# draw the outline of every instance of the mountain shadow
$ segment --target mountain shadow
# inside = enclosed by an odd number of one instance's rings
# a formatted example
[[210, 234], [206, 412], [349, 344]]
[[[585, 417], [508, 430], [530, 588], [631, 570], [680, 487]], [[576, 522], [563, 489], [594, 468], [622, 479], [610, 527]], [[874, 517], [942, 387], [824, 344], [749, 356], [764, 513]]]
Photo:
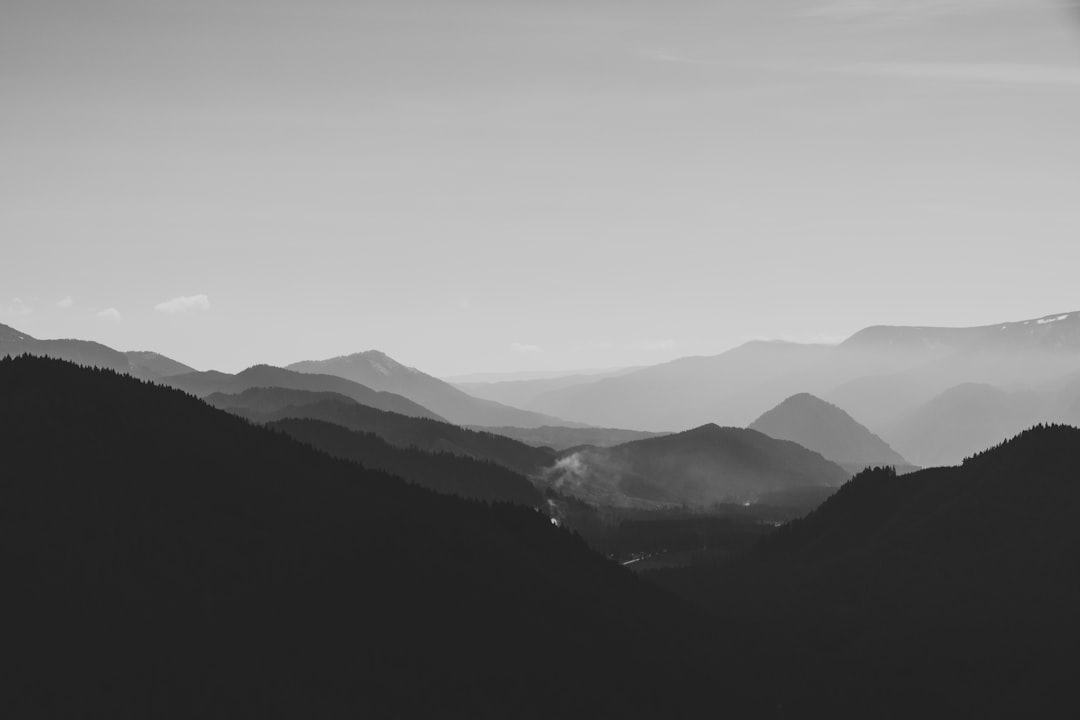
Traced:
[[617, 717], [685, 716], [720, 693], [735, 711], [747, 697], [734, 677], [745, 665], [737, 647], [719, 640], [691, 608], [608, 562], [534, 510], [503, 504], [489, 505], [441, 495], [321, 453], [173, 390], [55, 360], [19, 358], [0, 360], [0, 435], [8, 448], [0, 481], [0, 559], [5, 589], [4, 686], [0, 714], [6, 717]]
[[900, 469], [911, 469], [908, 462], [879, 437], [857, 422], [840, 408], [806, 393], [800, 393], [789, 398], [757, 419], [748, 427], [774, 438], [795, 442], [821, 455], [853, 473], [873, 466], [894, 466]]
[[503, 436], [476, 430], [470, 430], [436, 420], [412, 417], [367, 406], [335, 393], [318, 393], [278, 388], [253, 388], [235, 395], [216, 393], [206, 397], [206, 402], [257, 422], [273, 422], [289, 418], [318, 420], [339, 425], [354, 431], [374, 434], [392, 445], [402, 448], [412, 447], [429, 452], [449, 453], [493, 462], [526, 476], [537, 474], [555, 461], [555, 454], [549, 449], [532, 447]]

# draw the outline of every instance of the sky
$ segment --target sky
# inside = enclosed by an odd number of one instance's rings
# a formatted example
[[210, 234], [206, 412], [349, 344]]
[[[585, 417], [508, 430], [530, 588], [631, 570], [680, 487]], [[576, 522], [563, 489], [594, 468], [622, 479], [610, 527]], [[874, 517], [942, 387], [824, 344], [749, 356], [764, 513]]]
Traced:
[[258, 362], [278, 364], [376, 349], [433, 374], [645, 365], [687, 355], [719, 353], [751, 338], [833, 342], [871, 324], [977, 325], [1080, 309], [1080, 12], [1067, 0], [3, 0], [0, 11], [0, 321], [38, 337], [80, 337], [127, 349], [152, 349], [197, 367], [234, 371]]

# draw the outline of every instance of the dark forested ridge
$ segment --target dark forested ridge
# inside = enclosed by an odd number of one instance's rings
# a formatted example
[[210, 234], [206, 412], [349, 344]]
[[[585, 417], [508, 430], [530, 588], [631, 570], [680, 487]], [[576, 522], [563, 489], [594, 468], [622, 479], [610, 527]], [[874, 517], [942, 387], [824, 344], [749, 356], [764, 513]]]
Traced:
[[862, 472], [808, 517], [793, 522], [768, 537], [744, 561], [722, 566], [662, 571], [653, 576], [663, 584], [710, 607], [724, 617], [740, 617], [770, 663], [792, 681], [778, 692], [789, 707], [820, 711], [897, 715], [914, 712], [974, 716], [1032, 716], [1076, 706], [1072, 691], [1080, 629], [1076, 612], [1080, 599], [1080, 429], [1041, 425], [956, 467], [930, 469], [903, 476], [882, 468]]
[[364, 467], [383, 471], [432, 490], [480, 500], [512, 503], [539, 508], [545, 505], [542, 493], [526, 478], [498, 464], [444, 451], [428, 452], [412, 447], [395, 447], [375, 434], [350, 430], [340, 425], [318, 420], [287, 418], [271, 422], [268, 426], [334, 457], [361, 463]]
[[312, 419], [340, 425], [351, 430], [375, 434], [392, 445], [404, 448], [414, 447], [426, 451], [451, 453], [493, 462], [527, 476], [536, 473], [554, 462], [554, 453], [547, 449], [533, 447], [503, 436], [478, 430], [471, 430], [436, 420], [412, 417], [367, 406], [333, 393], [317, 393], [273, 387], [250, 389], [235, 395], [216, 393], [205, 398], [210, 404], [258, 422], [272, 422], [288, 418]]
[[504, 504], [490, 505], [443, 496], [326, 455], [211, 407], [188, 395], [112, 373], [43, 358], [0, 360], [0, 440], [4, 447], [0, 491], [0, 564], [5, 580], [4, 684], [0, 712], [5, 717], [79, 716], [138, 717], [677, 717], [720, 696], [734, 713], [745, 698], [732, 673], [746, 664], [731, 641], [720, 642], [688, 608], [602, 558], [534, 510]]

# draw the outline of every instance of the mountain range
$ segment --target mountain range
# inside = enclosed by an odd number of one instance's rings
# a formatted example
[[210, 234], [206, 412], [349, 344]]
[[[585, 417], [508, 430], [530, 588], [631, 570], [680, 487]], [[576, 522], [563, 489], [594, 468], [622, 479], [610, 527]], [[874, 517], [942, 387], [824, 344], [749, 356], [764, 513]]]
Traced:
[[194, 372], [161, 378], [162, 383], [202, 397], [215, 393], [233, 394], [256, 388], [277, 388], [315, 392], [329, 392], [344, 396], [365, 406], [412, 417], [442, 420], [439, 415], [402, 396], [387, 392], [380, 392], [355, 382], [334, 375], [306, 374], [267, 365], [256, 365], [235, 375], [214, 371]]
[[877, 326], [862, 330], [836, 346], [754, 341], [715, 356], [683, 358], [622, 375], [546, 392], [530, 401], [527, 408], [592, 425], [655, 431], [678, 430], [710, 422], [744, 426], [789, 396], [806, 391], [842, 407], [855, 419], [881, 435], [882, 426], [954, 386], [968, 381], [1001, 385], [1048, 382], [1080, 368], [1080, 313], [1059, 313], [1042, 318], [970, 328], [937, 328]]
[[380, 351], [368, 351], [319, 361], [303, 361], [289, 365], [288, 369], [303, 373], [317, 373], [341, 377], [380, 391], [392, 392], [407, 398], [429, 409], [451, 422], [462, 425], [487, 426], [512, 426], [529, 428], [565, 424], [559, 418], [504, 405], [500, 403], [472, 396], [446, 382], [413, 368], [401, 364]]
[[725, 645], [703, 615], [594, 552], [539, 511], [514, 505], [478, 503], [436, 493], [314, 450], [283, 435], [221, 412], [184, 393], [114, 373], [43, 358], [0, 359], [0, 435], [7, 448], [0, 484], [0, 556], [7, 623], [3, 644], [4, 688], [0, 708], [4, 717], [298, 717], [426, 717], [685, 716], [720, 690], [734, 712], [760, 704], [731, 674], [753, 674], [735, 647]]

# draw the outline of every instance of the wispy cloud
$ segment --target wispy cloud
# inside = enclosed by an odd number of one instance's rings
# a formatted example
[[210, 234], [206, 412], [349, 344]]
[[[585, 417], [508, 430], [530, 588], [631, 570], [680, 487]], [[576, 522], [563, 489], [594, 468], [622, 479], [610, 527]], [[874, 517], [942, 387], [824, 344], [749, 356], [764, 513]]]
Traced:
[[116, 308], [110, 307], [100, 311], [95, 315], [99, 318], [115, 322], [120, 322], [122, 319], [122, 314]]
[[825, 18], [840, 21], [872, 20], [877, 21], [912, 21], [991, 11], [1019, 9], [1026, 10], [1051, 7], [1062, 7], [1068, 3], [1064, 0], [831, 0], [803, 12], [804, 16]]
[[516, 342], [511, 344], [510, 348], [513, 352], [525, 354], [531, 354], [540, 352], [543, 350], [539, 345], [519, 343]]
[[673, 339], [653, 339], [649, 340], [643, 340], [629, 343], [627, 347], [632, 350], [649, 351], [669, 350], [674, 348], [676, 344]]
[[54, 304], [58, 308], [64, 309], [72, 307], [74, 303], [72, 296], [66, 296]]
[[199, 294], [191, 296], [183, 296], [177, 297], [161, 302], [154, 306], [154, 310], [168, 314], [177, 314], [192, 311], [208, 311], [212, 307], [208, 296], [204, 294]]
[[19, 297], [14, 297], [11, 301], [0, 308], [5, 316], [24, 317], [33, 313], [33, 308]]
[[836, 72], [882, 77], [922, 79], [957, 82], [1037, 86], [1080, 87], [1080, 67], [1057, 65], [1010, 63], [862, 63], [833, 68]]

